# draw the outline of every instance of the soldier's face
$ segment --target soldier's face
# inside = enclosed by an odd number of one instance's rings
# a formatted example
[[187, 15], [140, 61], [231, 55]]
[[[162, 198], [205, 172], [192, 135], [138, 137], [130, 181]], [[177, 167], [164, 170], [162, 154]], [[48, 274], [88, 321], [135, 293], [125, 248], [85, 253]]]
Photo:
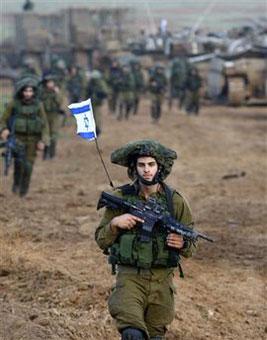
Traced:
[[22, 92], [23, 97], [25, 100], [29, 100], [32, 99], [34, 95], [34, 91], [32, 87], [26, 87]]
[[55, 88], [55, 82], [52, 80], [48, 80], [46, 83], [46, 85], [47, 89], [52, 90]]
[[144, 179], [148, 181], [152, 181], [158, 170], [158, 165], [156, 161], [153, 157], [149, 157], [145, 156], [146, 157], [138, 157], [136, 167], [138, 175], [142, 177]]

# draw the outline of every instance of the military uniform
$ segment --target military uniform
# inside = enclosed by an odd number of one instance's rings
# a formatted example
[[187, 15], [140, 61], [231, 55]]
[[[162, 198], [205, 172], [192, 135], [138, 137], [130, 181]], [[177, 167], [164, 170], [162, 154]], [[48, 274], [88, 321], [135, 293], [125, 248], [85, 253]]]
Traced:
[[97, 135], [100, 135], [102, 131], [102, 107], [104, 99], [107, 98], [108, 92], [107, 86], [106, 83], [101, 74], [99, 70], [94, 70], [91, 75], [91, 78], [88, 84], [87, 93], [88, 97], [90, 97], [92, 101], [94, 115], [96, 126], [96, 131]]
[[[110, 254], [109, 263], [117, 263], [118, 271], [115, 285], [110, 296], [108, 304], [110, 313], [116, 321], [117, 328], [121, 333], [130, 328], [142, 332], [137, 336], [130, 339], [163, 339], [167, 326], [174, 319], [174, 297], [175, 289], [173, 283], [174, 270], [179, 265], [180, 255], [187, 257], [192, 256], [193, 244], [186, 241], [183, 248], [179, 250], [166, 246], [166, 231], [158, 227], [154, 227], [152, 239], [146, 243], [140, 241], [138, 226], [130, 230], [120, 229], [115, 233], [110, 229], [110, 223], [113, 218], [123, 214], [122, 210], [114, 210], [107, 208], [96, 232], [96, 241], [101, 249]], [[170, 173], [176, 153], [154, 141], [149, 140], [130, 143], [125, 147], [115, 151], [112, 155], [112, 163], [128, 166], [128, 173], [130, 178], [135, 180], [133, 184], [124, 186], [116, 190], [115, 195], [122, 197], [132, 203], [145, 199], [140, 190], [134, 167], [131, 165], [131, 155], [140, 154], [146, 148], [145, 154], [155, 158], [161, 170], [159, 177], [160, 189], [151, 195], [181, 223], [189, 226], [192, 222], [192, 216], [188, 204], [181, 194], [169, 188], [162, 180]]]
[[15, 136], [16, 144], [14, 167], [14, 173], [13, 192], [19, 191], [20, 195], [23, 196], [27, 194], [29, 187], [31, 176], [36, 155], [36, 147], [38, 142], [41, 141], [48, 145], [49, 141], [49, 129], [46, 115], [42, 104], [35, 98], [27, 102], [26, 102], [18, 96], [25, 87], [32, 87], [36, 89], [36, 83], [33, 84], [31, 80], [25, 79], [17, 85], [16, 95], [14, 100], [10, 102], [0, 120], [0, 130], [9, 129], [10, 133]]
[[84, 99], [86, 92], [86, 82], [85, 75], [83, 75], [83, 71], [81, 68], [80, 70], [76, 67], [72, 67], [71, 70], [72, 71], [69, 76], [67, 80], [67, 84], [66, 87], [68, 91], [70, 104], [71, 103], [76, 103]]
[[122, 72], [122, 73], [119, 85], [119, 99], [118, 97], [119, 105], [119, 111], [118, 120], [120, 120], [124, 118], [128, 119], [134, 104], [134, 99], [135, 81], [133, 76], [128, 65], [123, 67]]
[[116, 114], [117, 112], [118, 101], [121, 81], [122, 71], [118, 64], [114, 62], [109, 71], [108, 80], [107, 78], [107, 83], [109, 87], [109, 94], [108, 103], [109, 109], [112, 114]]
[[186, 94], [185, 105], [186, 111], [189, 115], [192, 114], [198, 115], [199, 111], [199, 91], [201, 87], [201, 78], [198, 73], [197, 69], [193, 68], [188, 74], [186, 85]]
[[151, 116], [153, 120], [153, 122], [157, 122], [160, 119], [162, 106], [164, 100], [164, 96], [166, 91], [167, 83], [167, 79], [163, 71], [163, 67], [159, 66], [156, 66], [154, 71], [152, 73], [149, 80], [149, 90], [151, 94]]
[[184, 106], [185, 104], [186, 92], [187, 78], [191, 67], [187, 59], [183, 58], [178, 58], [180, 59], [175, 60], [173, 64], [171, 69], [170, 86], [170, 93], [171, 101], [174, 97], [179, 99], [179, 107], [181, 110]]
[[137, 62], [135, 61], [131, 63], [133, 78], [134, 76], [134, 85], [135, 83], [134, 94], [133, 113], [133, 114], [137, 114], [138, 112], [139, 104], [141, 95], [144, 90], [145, 87], [144, 76], [142, 72], [141, 65]]
[[[58, 137], [58, 133], [62, 123], [64, 111], [63, 106], [63, 98], [61, 93], [54, 90], [49, 90], [51, 89], [46, 88], [45, 83], [44, 84], [41, 91], [41, 97], [40, 97], [44, 107], [46, 113], [49, 126], [49, 133], [50, 137], [49, 146], [46, 146], [44, 153], [44, 159], [51, 158], [55, 157], [56, 153], [56, 149]], [[49, 80], [48, 76], [44, 79]], [[53, 77], [49, 78], [53, 81]]]

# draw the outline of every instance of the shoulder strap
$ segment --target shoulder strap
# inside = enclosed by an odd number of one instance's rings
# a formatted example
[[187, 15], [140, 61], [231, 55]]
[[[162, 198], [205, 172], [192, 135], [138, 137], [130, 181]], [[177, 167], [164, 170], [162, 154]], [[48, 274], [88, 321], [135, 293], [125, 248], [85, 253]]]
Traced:
[[133, 195], [137, 193], [137, 190], [134, 184], [128, 184], [118, 187], [122, 192], [123, 196], [129, 195]]
[[167, 185], [168, 184], [162, 183], [163, 188], [166, 195], [168, 210], [170, 213], [172, 217], [174, 217], [174, 213], [173, 200], [173, 196], [175, 192], [176, 191]]

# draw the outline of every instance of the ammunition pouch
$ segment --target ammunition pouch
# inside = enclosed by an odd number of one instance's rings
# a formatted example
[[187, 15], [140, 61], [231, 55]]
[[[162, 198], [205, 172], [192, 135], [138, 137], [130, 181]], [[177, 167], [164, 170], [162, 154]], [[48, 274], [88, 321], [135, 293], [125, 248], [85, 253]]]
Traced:
[[140, 235], [136, 232], [126, 232], [122, 233], [116, 242], [110, 247], [109, 254], [109, 263], [113, 266], [117, 265], [116, 264], [132, 266], [139, 268], [145, 269], [165, 267], [166, 268], [177, 267], [179, 263], [179, 253], [166, 246], [166, 235], [159, 233], [153, 236], [149, 242], [140, 242]]
[[15, 133], [26, 135], [40, 135], [42, 131], [44, 124], [42, 119], [36, 114], [31, 114], [18, 114], [16, 117], [14, 128]]

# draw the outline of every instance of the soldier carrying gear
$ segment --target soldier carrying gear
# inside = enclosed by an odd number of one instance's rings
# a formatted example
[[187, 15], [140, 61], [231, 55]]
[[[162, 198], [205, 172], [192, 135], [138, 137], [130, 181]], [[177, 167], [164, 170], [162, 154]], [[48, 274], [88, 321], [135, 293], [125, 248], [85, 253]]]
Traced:
[[44, 160], [54, 158], [56, 154], [56, 149], [58, 137], [58, 133], [60, 128], [62, 124], [63, 117], [65, 113], [63, 105], [63, 98], [62, 94], [59, 89], [56, 85], [55, 81], [56, 77], [54, 75], [48, 73], [48, 74], [44, 75], [42, 82], [40, 98], [42, 102], [47, 116], [49, 127], [50, 137], [49, 146], [46, 146], [44, 150], [43, 157]]
[[149, 90], [151, 93], [151, 114], [152, 120], [155, 124], [160, 119], [162, 106], [164, 99], [164, 95], [166, 91], [167, 83], [167, 79], [164, 73], [164, 68], [160, 63], [156, 64], [153, 70], [151, 70], [151, 73], [149, 81]]
[[117, 60], [113, 60], [109, 70], [107, 83], [109, 87], [109, 95], [108, 104], [110, 112], [110, 113], [115, 114], [117, 113], [117, 109], [119, 96], [120, 86], [122, 74], [122, 70]]
[[143, 93], [145, 86], [144, 77], [141, 66], [140, 62], [137, 60], [132, 60], [130, 63], [132, 72], [133, 74], [135, 86], [134, 92], [134, 96], [133, 113], [135, 116], [138, 112], [139, 105], [141, 94]]
[[101, 134], [102, 130], [102, 107], [104, 99], [106, 99], [108, 94], [108, 91], [106, 83], [100, 71], [98, 70], [93, 70], [88, 84], [87, 91], [87, 95], [90, 99], [91, 98], [94, 109], [94, 116], [96, 124], [96, 132], [98, 136]]
[[[96, 241], [105, 254], [109, 254], [109, 262], [117, 265], [117, 272], [116, 285], [108, 300], [110, 314], [115, 319], [123, 340], [128, 339], [140, 340], [149, 339], [164, 339], [167, 325], [171, 323], [174, 317], [174, 294], [173, 277], [175, 268], [179, 266], [180, 256], [188, 257], [192, 255], [193, 245], [181, 236], [173, 233], [168, 233], [159, 225], [155, 225], [151, 239], [147, 242], [142, 242], [139, 225], [144, 222], [140, 218], [125, 212], [121, 209], [106, 208], [105, 212], [95, 235]], [[170, 213], [176, 220], [185, 225], [192, 225], [191, 211], [186, 201], [181, 194], [167, 186], [164, 182], [165, 178], [170, 174], [174, 161], [177, 157], [176, 152], [153, 140], [142, 140], [129, 143], [125, 146], [114, 151], [111, 155], [111, 162], [128, 168], [128, 175], [133, 183], [122, 186], [115, 191], [115, 195], [133, 204], [140, 202], [146, 202], [152, 198], [164, 209]]]
[[199, 111], [199, 91], [201, 87], [201, 78], [196, 67], [192, 67], [188, 73], [186, 85], [186, 90], [185, 105], [186, 111], [188, 115], [195, 114], [193, 115], [198, 115]]
[[122, 67], [122, 72], [119, 87], [119, 111], [118, 120], [122, 120], [123, 118], [128, 119], [134, 104], [134, 99], [135, 81], [129, 65], [125, 63]]
[[11, 133], [15, 139], [17, 151], [15, 150], [14, 159], [14, 180], [12, 190], [14, 193], [19, 192], [21, 197], [26, 195], [28, 191], [37, 149], [43, 150], [45, 146], [49, 144], [49, 130], [47, 118], [42, 104], [36, 97], [38, 83], [31, 78], [24, 78], [17, 83], [15, 89], [15, 95], [14, 100], [10, 102], [0, 120], [0, 135], [3, 140], [6, 140]]

